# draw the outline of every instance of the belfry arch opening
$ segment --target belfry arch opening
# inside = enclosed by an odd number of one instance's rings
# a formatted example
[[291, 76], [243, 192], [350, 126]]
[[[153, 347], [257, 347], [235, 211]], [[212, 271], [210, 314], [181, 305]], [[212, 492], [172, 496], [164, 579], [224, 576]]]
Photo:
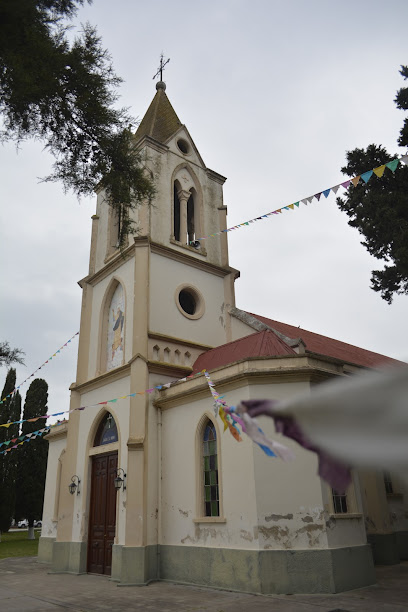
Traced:
[[195, 241], [199, 235], [200, 229], [200, 204], [201, 200], [197, 180], [193, 178], [187, 168], [182, 168], [177, 173], [173, 185], [173, 207], [172, 230], [172, 238], [183, 245], [188, 245]]

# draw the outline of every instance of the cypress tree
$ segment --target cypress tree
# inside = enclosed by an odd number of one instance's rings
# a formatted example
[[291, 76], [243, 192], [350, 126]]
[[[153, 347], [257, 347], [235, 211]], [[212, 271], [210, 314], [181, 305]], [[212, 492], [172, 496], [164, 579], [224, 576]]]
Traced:
[[[48, 443], [41, 435], [23, 444], [17, 452], [17, 470], [16, 513], [17, 518], [27, 518], [29, 527], [29, 539], [34, 539], [33, 522], [42, 516], [48, 449]], [[31, 384], [27, 392], [25, 400], [23, 419], [35, 419], [47, 413], [48, 385], [44, 379], [35, 379]], [[45, 421], [41, 419], [33, 422], [23, 422], [22, 429], [23, 435], [37, 431], [45, 426]]]
[[[16, 493], [15, 482], [16, 484], [16, 452], [14, 451], [0, 455], [0, 531], [8, 531], [14, 514]], [[7, 374], [5, 385], [3, 389], [1, 399], [6, 398], [1, 405], [0, 417], [3, 424], [20, 420], [21, 408], [21, 397], [19, 391], [10, 397], [5, 398], [14, 390], [16, 382], [16, 370], [12, 367]], [[4, 442], [18, 437], [19, 433], [19, 423], [8, 427], [0, 427], [0, 442]], [[5, 450], [11, 445], [1, 445], [0, 452]]]

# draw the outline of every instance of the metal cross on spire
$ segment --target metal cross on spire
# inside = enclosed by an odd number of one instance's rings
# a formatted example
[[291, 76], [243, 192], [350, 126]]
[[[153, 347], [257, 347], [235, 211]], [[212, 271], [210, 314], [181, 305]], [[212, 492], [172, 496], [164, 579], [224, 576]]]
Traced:
[[160, 81], [164, 80], [163, 79], [163, 70], [167, 63], [169, 63], [170, 59], [171, 58], [167, 59], [164, 63], [164, 57], [163, 53], [161, 53], [160, 60], [160, 65], [157, 72], [156, 73], [153, 78], [154, 79], [158, 76], [160, 75]]

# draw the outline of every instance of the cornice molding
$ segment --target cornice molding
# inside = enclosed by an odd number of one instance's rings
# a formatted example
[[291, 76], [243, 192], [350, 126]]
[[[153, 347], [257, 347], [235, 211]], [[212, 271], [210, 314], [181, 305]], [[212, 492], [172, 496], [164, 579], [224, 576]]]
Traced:
[[139, 359], [143, 361], [143, 362], [147, 364], [148, 362], [147, 358], [143, 355], [140, 353], [136, 353], [128, 362], [129, 365], [138, 360]]
[[203, 344], [180, 338], [167, 335], [149, 330], [148, 333], [148, 337], [151, 339], [155, 339], [160, 340], [166, 342], [170, 342], [181, 345], [199, 349], [205, 351], [212, 349], [215, 346]]
[[52, 428], [49, 433], [44, 436], [43, 439], [55, 441], [59, 439], [65, 438], [67, 437], [68, 429], [68, 421], [67, 421], [53, 427]]
[[[338, 376], [344, 376], [342, 369], [321, 359], [305, 355], [288, 355], [274, 358], [268, 357], [261, 358], [257, 357], [248, 359], [226, 366], [211, 371], [211, 378], [218, 390], [224, 392], [238, 389], [248, 386], [271, 383], [302, 382], [307, 382], [313, 385]], [[183, 382], [157, 392], [154, 405], [163, 410], [169, 409], [199, 399], [208, 395], [208, 386], [204, 376]]]
[[145, 437], [140, 437], [138, 438], [129, 438], [127, 442], [127, 446], [129, 451], [137, 451], [144, 450]]
[[135, 143], [135, 149], [141, 149], [145, 146], [148, 146], [160, 153], [166, 153], [169, 149], [169, 147], [165, 145], [153, 138], [147, 135], [145, 135], [138, 139]]
[[118, 253], [114, 256], [99, 270], [93, 274], [89, 275], [78, 281], [78, 284], [82, 289], [86, 283], [87, 284], [94, 286], [99, 282], [118, 269], [122, 265], [127, 261], [129, 261], [134, 254], [135, 244], [131, 244], [122, 252]]
[[207, 168], [206, 171], [208, 177], [218, 183], [222, 185], [226, 182], [227, 178], [212, 170]]
[[85, 382], [78, 384], [74, 383], [70, 386], [70, 390], [79, 392], [82, 394], [100, 387], [101, 383], [104, 384], [110, 383], [125, 377], [129, 374], [131, 369], [130, 362], [125, 364], [108, 372], [103, 373]]
[[189, 254], [177, 251], [167, 246], [154, 242], [150, 242], [151, 248], [151, 252], [188, 265], [208, 272], [220, 277], [224, 277], [233, 274], [235, 278], [239, 278], [240, 272], [234, 268], [230, 267], [224, 267], [198, 259]]

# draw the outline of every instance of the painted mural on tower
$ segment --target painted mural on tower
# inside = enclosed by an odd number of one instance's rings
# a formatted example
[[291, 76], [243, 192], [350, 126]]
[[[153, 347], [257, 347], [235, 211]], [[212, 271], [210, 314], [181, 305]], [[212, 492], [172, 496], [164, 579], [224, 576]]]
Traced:
[[108, 330], [107, 353], [107, 372], [123, 364], [124, 348], [124, 294], [122, 286], [118, 285], [113, 295], [109, 310]]

